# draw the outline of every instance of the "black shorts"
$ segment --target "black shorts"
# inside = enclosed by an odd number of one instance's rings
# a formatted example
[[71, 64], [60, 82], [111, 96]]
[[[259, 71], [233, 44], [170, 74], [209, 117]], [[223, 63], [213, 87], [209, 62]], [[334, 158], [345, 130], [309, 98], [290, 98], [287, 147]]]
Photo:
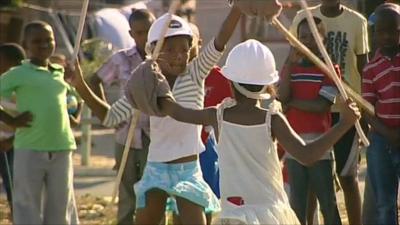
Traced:
[[[349, 157], [353, 143], [356, 132], [356, 130], [354, 126], [349, 130], [349, 131], [345, 133], [341, 139], [334, 145], [334, 151], [336, 166], [336, 172], [339, 177], [343, 169]], [[340, 117], [339, 113], [332, 113], [332, 126], [338, 122], [340, 118]]]

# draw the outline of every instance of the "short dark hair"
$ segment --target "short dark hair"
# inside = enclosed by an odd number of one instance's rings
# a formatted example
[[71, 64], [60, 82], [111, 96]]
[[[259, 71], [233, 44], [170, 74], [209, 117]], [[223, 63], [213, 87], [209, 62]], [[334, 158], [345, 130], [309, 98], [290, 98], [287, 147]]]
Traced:
[[[305, 25], [303, 24], [307, 24], [308, 20], [307, 22], [307, 18], [303, 18], [298, 24], [297, 29], [297, 34], [299, 34], [299, 30], [300, 26]], [[317, 26], [321, 24], [322, 22], [322, 20], [321, 19], [317, 17], [313, 17], [313, 19]]]
[[130, 25], [134, 22], [140, 20], [147, 20], [153, 22], [155, 19], [154, 15], [148, 10], [146, 9], [138, 9], [132, 8], [132, 12], [130, 16], [129, 15], [129, 20], [128, 20]]
[[25, 52], [21, 46], [15, 43], [5, 43], [0, 45], [0, 54], [6, 57], [7, 60], [13, 61], [17, 63], [20, 63], [25, 57]]
[[26, 40], [27, 36], [27, 35], [31, 34], [33, 30], [42, 29], [46, 29], [46, 27], [50, 27], [51, 29], [51, 26], [47, 23], [43, 21], [37, 20], [38, 21], [33, 21], [25, 25], [23, 32], [23, 40]]
[[380, 17], [385, 16], [394, 17], [398, 16], [396, 17], [400, 18], [400, 7], [398, 4], [392, 3], [385, 3], [380, 5], [376, 8], [375, 13], [377, 18]]

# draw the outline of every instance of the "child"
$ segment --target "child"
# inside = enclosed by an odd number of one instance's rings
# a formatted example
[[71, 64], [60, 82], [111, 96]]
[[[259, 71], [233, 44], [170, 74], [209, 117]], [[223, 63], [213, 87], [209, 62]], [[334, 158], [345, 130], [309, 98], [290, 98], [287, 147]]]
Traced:
[[13, 170], [14, 174], [13, 197], [13, 224], [70, 224], [77, 221], [75, 207], [73, 184], [72, 150], [76, 148], [73, 134], [69, 123], [66, 102], [66, 93], [69, 86], [63, 79], [64, 71], [61, 66], [49, 63], [49, 58], [54, 53], [55, 43], [53, 31], [50, 25], [41, 21], [35, 21], [26, 25], [24, 29], [23, 43], [28, 55], [28, 60], [23, 61], [21, 65], [13, 68], [0, 77], [0, 97], [9, 97], [15, 92], [18, 112], [28, 111], [32, 113], [33, 117], [30, 127], [17, 129], [14, 142], [14, 165]]
[[[354, 123], [359, 113], [354, 105], [343, 107], [341, 121], [333, 128], [313, 142], [307, 144], [295, 133], [277, 107], [277, 102], [272, 103], [268, 111], [259, 106], [261, 99], [269, 98], [273, 91], [270, 86], [278, 80], [278, 76], [275, 70], [275, 62], [272, 54], [268, 48], [256, 40], [249, 40], [234, 47], [228, 56], [226, 64], [223, 68], [223, 74], [233, 83], [236, 100], [226, 100], [219, 107], [199, 110], [184, 108], [176, 103], [170, 98], [159, 98], [159, 104], [162, 112], [180, 121], [213, 126], [218, 138], [222, 211], [220, 216], [222, 224], [299, 224], [296, 216], [290, 207], [283, 187], [282, 174], [277, 154], [275, 138], [294, 157], [305, 165], [310, 165], [323, 156], [332, 146]], [[310, 154], [304, 154], [305, 150]]]
[[[201, 127], [179, 122], [169, 117], [162, 118], [150, 116], [150, 143], [148, 159], [142, 180], [135, 185], [136, 201], [136, 224], [157, 224], [164, 215], [166, 198], [171, 195], [176, 198], [182, 224], [206, 224], [204, 211], [215, 211], [219, 209], [219, 204], [218, 200], [204, 181], [198, 163], [198, 154], [204, 150], [200, 135]], [[210, 69], [214, 66], [221, 56], [227, 42], [231, 36], [242, 13], [237, 7], [233, 6], [216, 38], [208, 44], [199, 56], [190, 63], [188, 63], [193, 35], [189, 24], [180, 17], [174, 16], [168, 28], [158, 61], [161, 69], [167, 77], [169, 83], [173, 88], [173, 95], [177, 101], [187, 107], [199, 109], [203, 107], [204, 89], [204, 81]], [[131, 103], [124, 96], [111, 107], [95, 97], [87, 86], [78, 70], [76, 76], [76, 86], [79, 93], [95, 114], [107, 125], [114, 125], [129, 118], [133, 110]], [[155, 21], [149, 31], [147, 43], [150, 51], [160, 37], [161, 28], [165, 23], [167, 16], [162, 16]], [[131, 92], [132, 82], [127, 82], [128, 94]]]
[[[219, 180], [218, 157], [216, 152], [215, 139], [215, 135], [213, 134], [212, 127], [203, 127], [201, 134], [202, 141], [205, 146], [205, 151], [199, 154], [199, 160], [204, 180], [210, 187], [218, 199], [220, 197], [219, 184]], [[218, 104], [227, 97], [232, 97], [232, 90], [229, 81], [223, 76], [219, 67], [215, 66], [209, 73], [209, 74], [205, 80], [205, 86], [204, 107], [216, 106]], [[198, 27], [194, 24], [190, 23], [193, 34], [192, 47], [190, 53], [190, 61], [197, 57], [202, 46], [202, 41]], [[212, 212], [206, 212], [207, 225], [210, 225], [212, 220]], [[179, 217], [174, 211], [173, 224], [179, 224]], [[176, 210], [175, 206], [167, 204], [167, 208]]]
[[[376, 224], [398, 224], [397, 212], [398, 208], [397, 203], [399, 179], [400, 175], [400, 83], [399, 71], [400, 65], [400, 6], [392, 3], [385, 3], [377, 8], [375, 12], [376, 18], [375, 29], [377, 53], [374, 59], [364, 68], [362, 89], [363, 97], [375, 106], [375, 115], [364, 115], [371, 126], [369, 137], [370, 145], [367, 150], [367, 165], [368, 175], [376, 203], [377, 213]], [[369, 224], [372, 221], [365, 221]]]
[[[12, 176], [13, 154], [13, 148], [12, 143], [14, 139], [15, 127], [21, 127], [28, 126], [28, 120], [24, 120], [31, 116], [26, 113], [18, 116], [17, 117], [18, 113], [16, 110], [15, 102], [4, 99], [0, 99], [0, 167], [0, 174], [2, 178], [4, 187], [7, 195], [7, 198], [10, 208], [12, 207]], [[0, 76], [12, 67], [20, 65], [22, 60], [25, 58], [25, 53], [23, 49], [19, 45], [12, 43], [6, 43], [0, 45]], [[17, 116], [16, 118], [14, 120], [13, 116]]]
[[[343, 79], [347, 82], [352, 89], [358, 93], [361, 93], [361, 75], [363, 67], [368, 61], [368, 51], [369, 53], [367, 20], [361, 14], [341, 4], [342, 0], [320, 0], [321, 4], [309, 9], [313, 16], [320, 18], [326, 27], [326, 47], [332, 61], [339, 65]], [[356, 134], [355, 128], [352, 128], [339, 142], [335, 144], [334, 149], [336, 171], [344, 194], [347, 213], [350, 225], [357, 225], [361, 224], [361, 197], [358, 183], [357, 168], [358, 156], [360, 151]], [[305, 16], [305, 11], [301, 10], [296, 15], [290, 28], [291, 34], [297, 35], [296, 29], [298, 24]], [[334, 124], [339, 120], [339, 115], [336, 105], [332, 105], [332, 124]]]
[[[282, 72], [279, 88], [279, 98], [286, 110], [285, 114], [290, 124], [303, 140], [309, 142], [317, 138], [331, 128], [331, 124], [330, 107], [335, 101], [338, 92], [332, 80], [306, 58], [300, 56], [300, 61], [298, 54], [292, 50]], [[289, 153], [286, 162], [288, 170], [290, 189], [290, 203], [297, 216], [302, 224], [311, 224], [307, 219], [307, 209], [310, 205], [308, 198], [308, 193], [315, 193], [320, 204], [325, 224], [341, 224], [340, 217], [336, 202], [334, 183], [334, 179], [333, 160], [332, 151], [328, 151], [322, 158], [310, 166], [305, 166], [298, 162]], [[318, 55], [319, 51], [305, 17], [298, 25], [297, 29], [299, 40], [315, 54]], [[325, 29], [322, 22], [319, 18], [313, 17], [322, 38], [325, 36]], [[339, 74], [339, 69], [336, 67]]]
[[[130, 48], [120, 50], [116, 53], [95, 73], [91, 79], [91, 85], [96, 95], [105, 100], [105, 96], [102, 90], [102, 83], [107, 88], [114, 84], [118, 84], [120, 91], [120, 97], [122, 97], [125, 85], [130, 76], [132, 71], [145, 59], [145, 46], [147, 39], [148, 30], [155, 19], [154, 15], [145, 9], [133, 9], [129, 19], [130, 35], [135, 41], [136, 45]], [[119, 189], [117, 219], [117, 224], [133, 224], [133, 215], [135, 211], [135, 194], [133, 188], [134, 183], [140, 180], [145, 166], [148, 151], [149, 141], [149, 117], [145, 114], [141, 114], [137, 125], [135, 129], [134, 141], [130, 147], [126, 165]], [[120, 166], [121, 161], [130, 123], [125, 121], [117, 127], [115, 135], [115, 158], [116, 164], [114, 168], [118, 170]]]

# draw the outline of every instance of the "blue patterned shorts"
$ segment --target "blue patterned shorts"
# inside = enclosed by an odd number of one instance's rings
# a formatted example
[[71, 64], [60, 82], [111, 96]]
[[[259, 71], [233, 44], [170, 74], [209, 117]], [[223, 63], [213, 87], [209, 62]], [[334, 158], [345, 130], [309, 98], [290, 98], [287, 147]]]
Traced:
[[198, 161], [183, 163], [175, 164], [171, 164], [156, 162], [147, 162], [142, 179], [134, 186], [136, 197], [136, 208], [144, 208], [146, 204], [146, 192], [152, 189], [159, 189], [164, 191], [171, 196], [184, 198], [194, 203], [204, 207], [206, 213], [211, 212], [216, 212], [220, 211], [220, 206], [219, 201], [212, 191], [208, 184], [203, 179]]

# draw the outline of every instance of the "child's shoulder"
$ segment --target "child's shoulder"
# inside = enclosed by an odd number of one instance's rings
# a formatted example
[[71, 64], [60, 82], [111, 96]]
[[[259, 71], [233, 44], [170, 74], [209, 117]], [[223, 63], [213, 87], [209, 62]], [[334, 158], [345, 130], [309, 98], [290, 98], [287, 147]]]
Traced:
[[29, 72], [29, 68], [27, 68], [23, 65], [20, 65], [12, 67], [10, 69], [3, 74], [3, 76], [17, 76], [23, 74], [25, 74]]
[[378, 51], [373, 58], [364, 66], [363, 71], [365, 73], [370, 72], [376, 68], [383, 62], [384, 62], [383, 57]]
[[350, 17], [351, 17], [352, 21], [350, 22], [355, 23], [353, 22], [367, 23], [367, 19], [360, 13], [355, 10], [352, 9], [346, 6], [342, 5], [343, 11], [344, 9], [345, 15], [346, 15]]

